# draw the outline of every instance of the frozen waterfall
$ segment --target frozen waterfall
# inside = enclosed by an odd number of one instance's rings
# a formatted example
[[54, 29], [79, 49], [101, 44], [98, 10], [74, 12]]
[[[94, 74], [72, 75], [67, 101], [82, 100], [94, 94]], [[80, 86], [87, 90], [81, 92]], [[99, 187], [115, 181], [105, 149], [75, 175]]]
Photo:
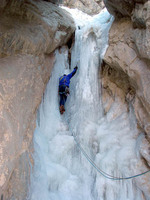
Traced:
[[[106, 172], [112, 175], [120, 177], [133, 175], [139, 172], [137, 167], [140, 157], [136, 154], [137, 142], [137, 128], [130, 124], [134, 119], [132, 112], [123, 114], [118, 118], [113, 119], [112, 112], [108, 113], [104, 118], [101, 102], [100, 91], [99, 66], [103, 55], [107, 47], [108, 33], [110, 27], [113, 19], [105, 9], [98, 15], [93, 18], [82, 14], [76, 10], [72, 10], [72, 14], [75, 19], [77, 27], [74, 46], [72, 50], [71, 69], [69, 69], [68, 60], [68, 49], [64, 47], [56, 51], [56, 62], [49, 82], [39, 109], [37, 120], [37, 126], [34, 135], [34, 165], [33, 174], [31, 178], [31, 184], [30, 199], [33, 200], [143, 200], [142, 193], [133, 183], [133, 180], [117, 181], [107, 179], [97, 172], [80, 151], [75, 142], [72, 135], [73, 133], [84, 150], [97, 165]], [[63, 116], [60, 116], [58, 102], [58, 79], [62, 74], [71, 72], [76, 64], [79, 67], [76, 75], [71, 79], [70, 90], [71, 93], [66, 102], [66, 111]], [[113, 107], [117, 109], [117, 102]]]

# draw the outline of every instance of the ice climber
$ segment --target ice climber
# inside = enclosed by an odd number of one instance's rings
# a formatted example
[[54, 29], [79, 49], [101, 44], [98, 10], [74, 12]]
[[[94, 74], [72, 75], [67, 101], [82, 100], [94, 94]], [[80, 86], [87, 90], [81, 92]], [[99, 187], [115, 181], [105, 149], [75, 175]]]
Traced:
[[78, 68], [77, 66], [76, 66], [73, 71], [69, 74], [67, 75], [65, 74], [59, 78], [59, 89], [60, 101], [59, 105], [60, 103], [60, 107], [59, 110], [60, 108], [60, 112], [62, 115], [65, 111], [65, 107], [64, 106], [67, 99], [67, 96], [70, 94], [69, 89], [70, 80], [75, 74]]

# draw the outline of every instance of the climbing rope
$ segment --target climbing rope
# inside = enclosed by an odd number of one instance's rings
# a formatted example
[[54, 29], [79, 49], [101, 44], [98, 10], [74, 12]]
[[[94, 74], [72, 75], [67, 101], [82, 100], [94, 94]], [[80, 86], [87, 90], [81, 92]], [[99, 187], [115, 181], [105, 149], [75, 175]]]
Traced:
[[115, 180], [125, 180], [135, 178], [143, 175], [149, 172], [150, 172], [150, 170], [146, 171], [142, 173], [127, 177], [117, 177], [110, 175], [99, 168], [94, 162], [88, 155], [81, 146], [77, 140], [75, 135], [73, 134], [72, 134], [77, 145], [77, 146], [79, 149], [83, 154], [90, 164], [103, 176], [108, 179]]

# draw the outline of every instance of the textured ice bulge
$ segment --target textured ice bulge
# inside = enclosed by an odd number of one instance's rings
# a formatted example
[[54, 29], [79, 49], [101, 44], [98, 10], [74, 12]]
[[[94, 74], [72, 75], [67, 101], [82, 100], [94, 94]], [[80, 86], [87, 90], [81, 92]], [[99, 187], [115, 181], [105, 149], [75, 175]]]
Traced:
[[[84, 150], [97, 165], [106, 172], [114, 176], [122, 177], [123, 176], [129, 176], [139, 172], [136, 166], [139, 159], [140, 159], [136, 153], [136, 145], [137, 131], [135, 126], [130, 123], [134, 118], [132, 111], [129, 113], [124, 113], [118, 118], [113, 119], [112, 112], [108, 113], [106, 117], [103, 116], [103, 111], [101, 103], [100, 82], [98, 75], [101, 61], [107, 47], [108, 39], [108, 32], [113, 20], [109, 13], [105, 10], [98, 15], [94, 17], [83, 16], [80, 11], [75, 10], [71, 11], [75, 19], [77, 28], [75, 35], [75, 43], [72, 50], [71, 69], [69, 67], [67, 58], [68, 52], [65, 46], [56, 52], [56, 61], [39, 110], [37, 120], [37, 126], [34, 135], [34, 165], [33, 174], [31, 178], [31, 188], [30, 199], [33, 200], [142, 200], [142, 192], [135, 187], [132, 180], [122, 181], [115, 181], [107, 179], [100, 174], [96, 170], [88, 161], [80, 151], [74, 140], [73, 133]], [[78, 70], [75, 76], [71, 79], [70, 90], [70, 94], [65, 105], [66, 111], [63, 116], [60, 115], [59, 110], [58, 83], [59, 77], [65, 73], [70, 73], [77, 64]], [[113, 109], [117, 109], [117, 104], [116, 102]]]

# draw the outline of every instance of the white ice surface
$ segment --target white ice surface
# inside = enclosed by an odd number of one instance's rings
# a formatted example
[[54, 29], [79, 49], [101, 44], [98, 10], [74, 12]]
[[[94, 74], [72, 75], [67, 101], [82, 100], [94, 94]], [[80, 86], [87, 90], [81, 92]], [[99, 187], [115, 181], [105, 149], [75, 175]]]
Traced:
[[34, 134], [34, 167], [33, 174], [31, 178], [31, 186], [30, 199], [33, 200], [142, 200], [141, 191], [134, 185], [132, 180], [124, 181], [114, 181], [106, 179], [97, 172], [85, 158], [77, 147], [72, 134], [76, 135], [81, 145], [87, 153], [101, 169], [115, 176], [130, 176], [140, 171], [136, 166], [140, 159], [136, 152], [138, 148], [136, 143], [137, 135], [137, 131], [135, 126], [131, 126], [131, 122], [135, 120], [132, 113], [124, 113], [118, 119], [110, 120], [111, 113], [106, 117], [103, 116], [100, 95], [100, 85], [98, 77], [98, 73], [101, 60], [107, 47], [108, 37], [108, 31], [113, 19], [106, 10], [93, 18], [86, 16], [84, 21], [84, 17], [76, 11], [71, 11], [75, 19], [77, 27], [75, 38], [75, 44], [72, 51], [71, 70], [78, 64], [78, 70], [75, 76], [71, 79], [70, 90], [71, 93], [66, 102], [66, 111], [62, 117], [59, 113], [58, 98], [58, 79], [65, 72], [69, 73], [69, 68], [67, 62], [67, 50], [64, 46], [60, 51], [56, 51], [56, 62], [49, 82], [39, 109], [37, 120], [37, 127]]

